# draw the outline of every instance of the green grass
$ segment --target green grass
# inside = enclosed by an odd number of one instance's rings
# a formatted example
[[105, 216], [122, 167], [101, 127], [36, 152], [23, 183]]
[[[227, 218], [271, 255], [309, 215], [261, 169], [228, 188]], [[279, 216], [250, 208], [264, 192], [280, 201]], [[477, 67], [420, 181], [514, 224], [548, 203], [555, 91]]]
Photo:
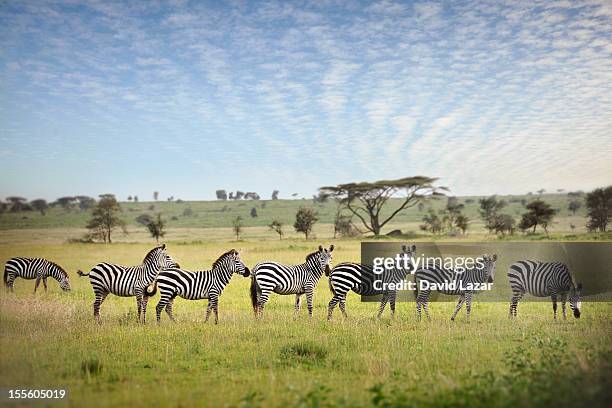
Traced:
[[[416, 322], [413, 302], [399, 303], [395, 320], [375, 318], [377, 304], [360, 302], [354, 293], [347, 300], [348, 320], [342, 319], [337, 309], [332, 323], [325, 320], [327, 302], [331, 299], [324, 277], [316, 290], [313, 320], [307, 318], [306, 309], [294, 320], [292, 296], [273, 296], [266, 307], [264, 321], [254, 322], [248, 294], [249, 279], [234, 276], [220, 300], [220, 325], [204, 324], [205, 301], [186, 301], [179, 298], [175, 303], [176, 324], [163, 315], [161, 325], [154, 324], [154, 309], [159, 297], [150, 300], [147, 325], [135, 323], [135, 299], [110, 296], [102, 307], [103, 326], [94, 325], [91, 307], [93, 296], [87, 279], [75, 277], [75, 270], [89, 268], [102, 259], [128, 265], [140, 262], [151, 243], [89, 244], [67, 244], [52, 240], [30, 243], [28, 231], [25, 237], [0, 246], [0, 262], [18, 254], [51, 257], [69, 270], [73, 291], [63, 294], [55, 282], [51, 282], [49, 293], [32, 294], [34, 281], [16, 281], [16, 294], [0, 294], [0, 387], [63, 387], [69, 389], [69, 406], [335, 406], [562, 406], [606, 406], [609, 401], [612, 372], [612, 303], [583, 303], [583, 318], [553, 321], [549, 302], [520, 303], [518, 320], [507, 319], [508, 303], [474, 301], [471, 323], [466, 323], [463, 312], [455, 323], [448, 321], [455, 303], [438, 301], [430, 306], [433, 322]], [[317, 244], [295, 239], [281, 241], [256, 239], [238, 243], [224, 240], [205, 240], [195, 243], [169, 243], [169, 251], [186, 269], [206, 268], [222, 252], [237, 245], [247, 266], [267, 258], [296, 264]], [[359, 240], [337, 240], [334, 262], [359, 259]]]
[[[120, 203], [123, 208], [122, 218], [130, 226], [145, 230], [134, 221], [141, 214], [162, 213], [168, 228], [231, 228], [232, 220], [239, 216], [243, 217], [246, 227], [266, 227], [275, 219], [281, 221], [291, 229], [297, 209], [301, 206], [313, 207], [317, 210], [320, 224], [332, 224], [337, 205], [332, 201], [322, 204], [315, 204], [310, 200], [264, 200], [260, 201], [213, 201]], [[45, 216], [35, 212], [5, 213], [0, 215], [0, 229], [47, 228], [84, 228], [90, 216], [88, 211], [73, 210], [67, 211], [60, 208], [51, 208]], [[559, 210], [556, 220], [557, 224], [552, 226], [552, 231], [570, 231], [570, 223], [575, 224], [577, 233], [586, 232], [585, 207], [581, 208], [574, 216], [567, 209], [570, 198], [562, 194], [552, 194], [540, 196], [554, 208]], [[416, 206], [399, 214], [384, 232], [397, 228], [407, 231], [419, 232], [418, 227], [429, 206], [439, 210], [446, 205], [446, 198], [431, 200], [421, 212]], [[478, 212], [478, 197], [459, 197], [459, 201], [465, 205], [464, 213], [472, 220], [471, 230], [479, 230], [483, 227]], [[529, 201], [537, 196], [498, 196], [508, 202], [508, 206], [502, 211], [519, 219], [524, 210], [521, 200]], [[396, 198], [391, 200], [384, 210], [383, 215], [391, 213], [402, 201]], [[249, 213], [253, 207], [257, 208], [258, 218], [252, 218]], [[190, 209], [193, 215], [184, 215], [186, 209]]]

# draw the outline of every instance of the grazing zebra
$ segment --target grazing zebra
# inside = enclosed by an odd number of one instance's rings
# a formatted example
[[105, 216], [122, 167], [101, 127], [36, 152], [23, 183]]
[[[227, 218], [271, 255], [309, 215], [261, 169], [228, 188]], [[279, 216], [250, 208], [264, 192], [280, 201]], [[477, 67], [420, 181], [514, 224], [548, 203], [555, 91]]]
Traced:
[[494, 280], [494, 273], [497, 256], [496, 254], [490, 256], [486, 254], [482, 256], [482, 266], [475, 266], [472, 268], [466, 268], [462, 273], [454, 270], [435, 266], [427, 267], [418, 269], [415, 273], [416, 287], [416, 303], [417, 315], [419, 322], [421, 319], [421, 306], [423, 307], [427, 319], [431, 321], [428, 310], [428, 303], [430, 294], [432, 290], [436, 290], [441, 293], [449, 295], [459, 295], [460, 297], [454, 312], [450, 319], [454, 321], [463, 304], [466, 303], [466, 309], [467, 319], [469, 322], [470, 317], [472, 298], [475, 292], [484, 284], [492, 284]]
[[42, 279], [45, 291], [47, 291], [47, 278], [51, 277], [58, 281], [61, 288], [65, 291], [69, 291], [70, 287], [69, 278], [67, 272], [59, 265], [43, 258], [32, 258], [17, 257], [9, 259], [6, 263], [4, 275], [4, 282], [7, 289], [13, 292], [14, 281], [18, 277], [25, 279], [36, 279], [34, 291], [35, 294]]
[[305, 263], [297, 265], [286, 265], [274, 262], [265, 262], [257, 264], [253, 270], [250, 291], [252, 304], [256, 318], [260, 318], [263, 314], [263, 309], [271, 292], [283, 295], [296, 294], [295, 313], [299, 312], [301, 304], [301, 296], [306, 293], [309, 316], [312, 317], [313, 292], [324, 271], [328, 276], [330, 267], [334, 245], [330, 245], [329, 250], [319, 246], [318, 250], [307, 256]]
[[155, 279], [161, 270], [180, 267], [166, 252], [165, 244], [151, 250], [145, 257], [142, 265], [134, 266], [125, 266], [108, 263], [101, 263], [92, 268], [88, 274], [78, 271], [79, 276], [88, 276], [95, 294], [95, 300], [93, 304], [94, 317], [100, 324], [100, 306], [109, 293], [124, 297], [136, 296], [138, 311], [138, 321], [146, 322], [146, 309], [148, 298], [156, 293]]
[[210, 271], [199, 271], [193, 272], [174, 268], [161, 271], [156, 279], [160, 292], [161, 298], [156, 308], [157, 322], [160, 323], [161, 312], [165, 308], [170, 319], [174, 321], [172, 310], [174, 299], [178, 296], [188, 300], [209, 299], [205, 321], [207, 322], [213, 310], [216, 324], [218, 323], [218, 299], [234, 273], [248, 277], [251, 273], [241, 260], [238, 252], [234, 248], [222, 255], [214, 262]]
[[[331, 320], [333, 311], [336, 305], [339, 304], [340, 309], [345, 318], [348, 317], [345, 308], [347, 294], [351, 290], [360, 295], [365, 296], [383, 295], [381, 300], [377, 317], [380, 318], [388, 301], [390, 305], [391, 317], [394, 318], [397, 290], [385, 290], [383, 291], [375, 289], [373, 283], [375, 279], [384, 283], [399, 283], [405, 279], [410, 270], [404, 269], [398, 269], [386, 270], [380, 275], [375, 275], [371, 266], [357, 263], [345, 262], [334, 267], [329, 276], [329, 288], [333, 295], [328, 307], [328, 320]], [[411, 268], [412, 266], [413, 256], [416, 251], [416, 245], [409, 246], [403, 245], [402, 252], [408, 255]]]
[[575, 285], [568, 268], [565, 264], [554, 262], [542, 262], [523, 260], [515, 263], [511, 265], [508, 276], [513, 295], [511, 300], [510, 309], [510, 317], [517, 316], [517, 304], [526, 292], [537, 297], [545, 297], [550, 296], [552, 301], [554, 318], [557, 319], [557, 295], [561, 298], [563, 318], [566, 319], [566, 303], [569, 293], [569, 302], [575, 318], [580, 318], [581, 298], [582, 283]]

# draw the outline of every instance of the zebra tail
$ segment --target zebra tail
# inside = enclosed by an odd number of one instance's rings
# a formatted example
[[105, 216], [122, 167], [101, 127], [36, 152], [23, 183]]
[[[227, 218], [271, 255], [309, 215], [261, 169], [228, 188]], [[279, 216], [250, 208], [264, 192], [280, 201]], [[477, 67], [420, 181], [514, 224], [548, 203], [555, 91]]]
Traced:
[[328, 278], [328, 283], [329, 289], [332, 295], [335, 296], [336, 294], [336, 293], [333, 286], [331, 278], [331, 276], [329, 280]]
[[150, 297], [154, 296], [157, 292], [157, 283], [155, 280], [154, 282], [145, 288], [145, 296]]
[[257, 282], [255, 277], [255, 273], [252, 273], [251, 277], [250, 294], [253, 310], [256, 315], [257, 313], [258, 291], [258, 287]]
[[77, 272], [78, 276], [82, 277], [85, 276], [89, 276], [89, 273], [87, 273], [87, 274], [83, 272], [83, 271], [79, 269]]
[[5, 269], [3, 277], [4, 284], [8, 289], [8, 271], [6, 267], [5, 268]]

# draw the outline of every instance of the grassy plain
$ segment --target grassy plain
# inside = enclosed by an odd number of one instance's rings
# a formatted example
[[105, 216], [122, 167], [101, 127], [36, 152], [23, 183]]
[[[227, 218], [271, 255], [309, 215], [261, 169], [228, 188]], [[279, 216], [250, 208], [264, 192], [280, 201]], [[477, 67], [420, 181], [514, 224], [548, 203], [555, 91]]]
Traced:
[[[248, 279], [234, 276], [220, 300], [220, 325], [203, 324], [206, 301], [175, 301], [176, 324], [163, 317], [159, 326], [153, 321], [157, 296], [150, 301], [147, 325], [135, 323], [135, 299], [110, 296], [102, 307], [103, 326], [94, 325], [91, 313], [92, 293], [87, 279], [75, 276], [76, 269], [86, 269], [103, 260], [136, 265], [152, 243], [71, 244], [49, 237], [32, 244], [26, 230], [24, 238], [7, 240], [0, 247], [0, 262], [14, 255], [46, 256], [64, 265], [71, 275], [72, 292], [63, 294], [53, 281], [48, 293], [32, 294], [34, 281], [16, 281], [16, 294], [0, 294], [0, 387], [59, 387], [69, 389], [68, 406], [297, 406], [314, 407], [337, 406], [538, 406], [609, 405], [612, 373], [612, 305], [608, 303], [584, 303], [582, 319], [552, 321], [549, 303], [523, 303], [517, 321], [507, 319], [508, 303], [475, 302], [470, 323], [466, 323], [464, 313], [455, 324], [448, 320], [455, 304], [442, 301], [431, 305], [433, 322], [416, 322], [413, 302], [399, 303], [396, 319], [374, 319], [376, 304], [360, 302], [354, 293], [348, 300], [348, 321], [336, 314], [332, 322], [325, 321], [326, 305], [330, 298], [325, 277], [316, 291], [314, 319], [309, 320], [305, 310], [294, 320], [292, 296], [274, 296], [267, 306], [264, 321], [254, 322], [248, 296]], [[258, 239], [235, 242], [226, 238], [168, 242], [170, 253], [188, 269], [207, 268], [221, 252], [237, 246], [248, 266], [267, 258], [295, 264], [318, 244], [297, 239]], [[359, 259], [359, 240], [336, 240], [335, 262]]]

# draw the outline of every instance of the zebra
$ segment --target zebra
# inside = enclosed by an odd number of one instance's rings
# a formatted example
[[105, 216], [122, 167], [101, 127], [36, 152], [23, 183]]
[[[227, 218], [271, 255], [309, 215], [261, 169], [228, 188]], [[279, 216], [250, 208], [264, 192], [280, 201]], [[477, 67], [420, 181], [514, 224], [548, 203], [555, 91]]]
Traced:
[[517, 314], [517, 305], [526, 292], [537, 297], [551, 297], [553, 308], [553, 315], [555, 320], [557, 317], [557, 296], [560, 296], [561, 300], [563, 318], [566, 319], [566, 303], [569, 294], [569, 302], [575, 318], [580, 318], [581, 312], [581, 298], [582, 284], [579, 283], [575, 285], [568, 268], [565, 264], [556, 262], [542, 262], [526, 260], [522, 260], [511, 265], [508, 274], [510, 285], [513, 293], [510, 305], [510, 317], [515, 317]]
[[[432, 290], [429, 288], [432, 284], [438, 286], [436, 290], [441, 293], [449, 295], [458, 295], [460, 296], [454, 312], [451, 317], [451, 321], [454, 321], [464, 302], [466, 306], [467, 322], [470, 318], [472, 298], [476, 290], [471, 287], [485, 283], [493, 283], [495, 267], [497, 259], [497, 254], [490, 256], [486, 254], [482, 256], [482, 266], [475, 266], [471, 268], [467, 268], [462, 272], [442, 267], [432, 266], [427, 266], [424, 268], [419, 268], [415, 273], [415, 279], [417, 283], [415, 290], [416, 300], [417, 319], [421, 321], [421, 307], [423, 307], [427, 319], [431, 320], [428, 310], [428, 303], [430, 294]], [[449, 288], [441, 287], [438, 285], [450, 285], [456, 285], [456, 288]], [[426, 287], [419, 291], [419, 287], [423, 284], [420, 282], [427, 282]]]
[[68, 274], [61, 266], [53, 262], [43, 258], [35, 258], [15, 257], [8, 260], [5, 265], [4, 280], [7, 291], [14, 292], [14, 282], [17, 277], [30, 280], [36, 279], [34, 291], [35, 294], [42, 279], [44, 287], [46, 293], [48, 289], [47, 284], [47, 278], [51, 277], [58, 281], [61, 289], [68, 292], [71, 289]]
[[155, 279], [160, 270], [180, 267], [165, 251], [166, 246], [164, 244], [150, 250], [144, 258], [142, 265], [134, 266], [125, 266], [108, 263], [99, 263], [86, 274], [79, 270], [79, 276], [88, 276], [95, 294], [95, 299], [93, 305], [94, 317], [97, 323], [100, 323], [100, 306], [109, 293], [124, 297], [136, 296], [138, 312], [138, 321], [144, 323], [146, 319], [146, 309], [148, 298], [156, 293]]
[[[328, 320], [331, 320], [333, 311], [336, 305], [339, 304], [340, 309], [345, 318], [348, 316], [345, 309], [346, 305], [346, 298], [349, 291], [352, 291], [363, 296], [383, 295], [381, 300], [377, 317], [380, 318], [388, 301], [392, 319], [395, 313], [396, 290], [389, 290], [383, 291], [375, 289], [373, 283], [375, 278], [379, 281], [386, 283], [399, 283], [405, 279], [410, 270], [408, 269], [401, 269], [385, 270], [382, 275], [375, 275], [372, 266], [349, 262], [345, 262], [334, 267], [329, 276], [329, 287], [333, 296], [328, 305]], [[407, 254], [410, 262], [410, 268], [413, 268], [413, 257], [416, 251], [416, 245], [408, 246], [402, 244], [402, 253]]]
[[255, 317], [260, 318], [263, 314], [263, 310], [271, 292], [283, 295], [296, 294], [295, 306], [295, 316], [299, 312], [301, 304], [301, 296], [306, 293], [308, 312], [312, 318], [313, 291], [324, 272], [329, 275], [330, 267], [334, 245], [325, 250], [320, 244], [318, 250], [308, 255], [304, 263], [297, 265], [286, 265], [269, 261], [257, 264], [252, 271], [251, 278], [250, 294]]
[[218, 322], [218, 300], [225, 287], [229, 282], [233, 273], [239, 274], [245, 277], [250, 276], [250, 271], [241, 260], [239, 254], [234, 248], [222, 255], [213, 263], [211, 271], [199, 271], [193, 272], [175, 268], [165, 270], [160, 272], [157, 278], [157, 284], [159, 288], [161, 298], [156, 307], [157, 322], [160, 322], [161, 313], [164, 308], [170, 319], [174, 321], [172, 310], [174, 299], [178, 296], [188, 300], [209, 299], [205, 322], [209, 320], [211, 310], [214, 314], [216, 325]]

